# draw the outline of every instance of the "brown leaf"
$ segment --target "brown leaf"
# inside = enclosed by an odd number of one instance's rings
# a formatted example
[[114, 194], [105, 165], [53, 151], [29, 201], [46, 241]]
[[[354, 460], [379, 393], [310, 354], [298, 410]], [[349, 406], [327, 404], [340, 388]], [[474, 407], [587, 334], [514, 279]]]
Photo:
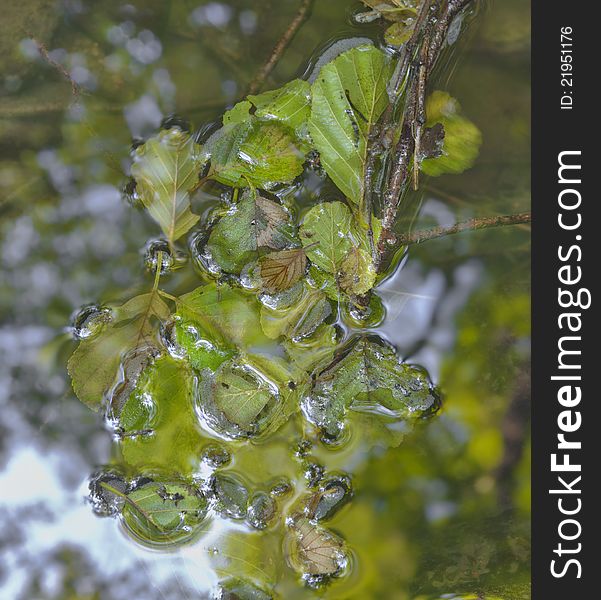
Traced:
[[332, 532], [313, 523], [305, 517], [297, 515], [293, 518], [291, 527], [292, 531], [294, 551], [299, 562], [299, 571], [313, 575], [334, 575], [342, 569], [346, 561], [346, 556], [342, 540]]
[[255, 203], [255, 221], [256, 241], [257, 247], [273, 247], [278, 228], [288, 222], [289, 216], [285, 209], [279, 204], [261, 196], [257, 196]]
[[260, 273], [265, 291], [273, 293], [285, 290], [289, 288], [301, 279], [305, 272], [307, 261], [306, 253], [304, 248], [296, 248], [294, 249], [274, 252], [262, 257], [259, 262], [260, 266]]

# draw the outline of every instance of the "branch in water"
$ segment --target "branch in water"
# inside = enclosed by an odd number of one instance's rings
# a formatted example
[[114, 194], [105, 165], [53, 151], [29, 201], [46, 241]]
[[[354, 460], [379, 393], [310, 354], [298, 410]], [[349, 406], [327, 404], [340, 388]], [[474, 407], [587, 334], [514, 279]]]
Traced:
[[301, 4], [295, 16], [286, 30], [276, 44], [267, 62], [263, 65], [249, 86], [247, 93], [248, 95], [257, 93], [261, 88], [265, 81], [281, 58], [290, 43], [302, 25], [309, 16], [314, 0], [302, 0]]
[[[454, 18], [474, 0], [449, 0], [445, 3], [440, 0], [426, 0], [422, 5], [412, 36], [403, 49], [389, 92], [392, 101], [384, 116], [383, 136], [389, 135], [397, 101], [404, 98], [404, 107], [400, 121], [401, 125], [400, 137], [395, 147], [391, 158], [392, 162], [384, 195], [384, 211], [382, 223], [382, 234], [376, 251], [375, 264], [376, 270], [380, 272], [383, 268], [386, 256], [391, 249], [390, 241], [394, 238], [392, 232], [403, 192], [411, 179], [417, 189], [418, 159], [422, 129], [426, 121], [425, 108], [425, 98], [428, 78], [440, 54], [450, 26]], [[386, 147], [382, 140], [375, 150]], [[409, 173], [412, 159], [414, 163], [413, 173]]]
[[465, 221], [457, 223], [449, 227], [438, 227], [427, 230], [419, 230], [396, 237], [396, 242], [400, 245], [412, 245], [419, 244], [425, 241], [459, 233], [465, 231], [470, 231], [497, 227], [529, 223], [531, 222], [532, 218], [530, 211], [516, 214], [492, 217], [487, 217], [475, 218]]

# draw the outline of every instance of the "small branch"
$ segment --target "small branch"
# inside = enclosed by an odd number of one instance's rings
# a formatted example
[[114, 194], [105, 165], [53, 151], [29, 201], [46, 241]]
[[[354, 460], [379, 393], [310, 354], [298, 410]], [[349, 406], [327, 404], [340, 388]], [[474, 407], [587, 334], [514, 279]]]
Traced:
[[301, 4], [295, 16], [284, 33], [276, 44], [268, 60], [261, 68], [249, 86], [247, 95], [254, 94], [260, 90], [265, 81], [281, 58], [285, 51], [300, 28], [309, 16], [314, 0], [302, 0]]
[[78, 84], [74, 81], [70, 74], [65, 67], [53, 59], [51, 57], [48, 50], [45, 45], [30, 34], [28, 34], [30, 38], [35, 44], [40, 54], [44, 61], [58, 72], [70, 83], [73, 97], [77, 100], [81, 93], [81, 89]]
[[[450, 25], [459, 12], [476, 0], [425, 0], [421, 7], [412, 36], [404, 47], [389, 88], [391, 103], [384, 116], [383, 135], [387, 135], [391, 128], [396, 102], [404, 97], [404, 107], [402, 115], [400, 136], [391, 158], [392, 163], [388, 178], [384, 195], [384, 211], [382, 223], [382, 234], [377, 246], [375, 265], [377, 271], [381, 272], [386, 256], [395, 244], [395, 237], [392, 232], [403, 193], [412, 177], [415, 189], [418, 183], [419, 155], [422, 130], [426, 120], [425, 109], [425, 98], [428, 78], [439, 56]], [[410, 166], [413, 159], [413, 172], [410, 174]]]
[[396, 242], [400, 245], [412, 245], [419, 244], [426, 241], [459, 233], [465, 231], [470, 231], [498, 227], [528, 223], [532, 221], [532, 216], [530, 212], [517, 213], [519, 214], [490, 217], [475, 218], [465, 221], [457, 223], [449, 227], [438, 227], [427, 230], [420, 230], [402, 235], [396, 237]]

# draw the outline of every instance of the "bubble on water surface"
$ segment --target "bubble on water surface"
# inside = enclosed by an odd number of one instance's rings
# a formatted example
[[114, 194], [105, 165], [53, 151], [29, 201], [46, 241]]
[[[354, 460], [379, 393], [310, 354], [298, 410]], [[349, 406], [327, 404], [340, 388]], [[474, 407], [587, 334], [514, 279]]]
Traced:
[[94, 304], [89, 304], [80, 308], [73, 316], [71, 322], [71, 330], [75, 338], [82, 340], [87, 339], [99, 333], [105, 325], [111, 321], [112, 317], [112, 312], [109, 308]]
[[148, 242], [144, 250], [144, 263], [148, 271], [155, 272], [157, 268], [159, 259], [159, 252], [161, 255], [161, 260], [160, 273], [163, 274], [176, 269], [184, 265], [187, 260], [187, 256], [183, 252], [173, 249], [167, 241], [163, 239], [156, 239]]

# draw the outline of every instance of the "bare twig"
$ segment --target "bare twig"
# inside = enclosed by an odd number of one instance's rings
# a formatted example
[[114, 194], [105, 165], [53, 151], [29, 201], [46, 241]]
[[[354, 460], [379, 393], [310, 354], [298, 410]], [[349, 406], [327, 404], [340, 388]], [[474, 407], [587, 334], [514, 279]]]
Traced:
[[[391, 157], [392, 165], [390, 169], [384, 195], [384, 210], [382, 224], [382, 233], [378, 242], [375, 260], [376, 271], [381, 271], [387, 254], [397, 241], [392, 233], [402, 195], [410, 179], [413, 179], [414, 188], [418, 186], [417, 175], [422, 130], [426, 120], [425, 109], [425, 98], [428, 78], [439, 56], [451, 22], [472, 0], [426, 0], [422, 5], [412, 36], [405, 46], [389, 88], [391, 103], [383, 117], [382, 139], [377, 142], [382, 149], [386, 147], [385, 137], [390, 135], [394, 119], [395, 105], [399, 99], [404, 99], [400, 136]], [[410, 167], [412, 159], [414, 168], [410, 174]]]
[[30, 34], [28, 34], [30, 38], [35, 44], [41, 56], [49, 65], [55, 69], [70, 83], [73, 97], [76, 99], [81, 95], [81, 89], [80, 87], [71, 76], [64, 66], [53, 59], [50, 55], [45, 45]]
[[522, 224], [531, 222], [532, 216], [530, 212], [517, 213], [519, 214], [490, 217], [473, 218], [462, 222], [459, 222], [449, 227], [437, 227], [426, 230], [420, 230], [402, 235], [396, 237], [396, 243], [403, 246], [419, 244], [425, 241], [463, 232], [505, 226]]
[[295, 16], [284, 33], [276, 44], [268, 60], [261, 68], [249, 86], [247, 94], [254, 94], [259, 91], [267, 78], [275, 67], [278, 62], [296, 34], [309, 15], [314, 2], [314, 0], [302, 0], [301, 4]]

